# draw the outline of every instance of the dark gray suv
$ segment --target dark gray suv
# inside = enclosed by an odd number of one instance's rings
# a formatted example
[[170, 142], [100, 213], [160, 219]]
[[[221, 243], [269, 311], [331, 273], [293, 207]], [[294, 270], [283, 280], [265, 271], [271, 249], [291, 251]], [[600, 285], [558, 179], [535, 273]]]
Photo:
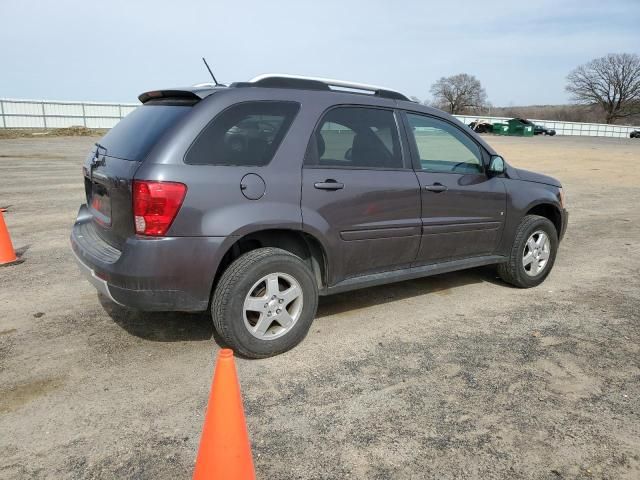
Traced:
[[71, 244], [81, 268], [99, 291], [120, 305], [145, 310], [211, 311], [216, 330], [233, 349], [247, 357], [265, 357], [286, 351], [304, 339], [316, 312], [318, 296], [494, 263], [503, 280], [519, 287], [536, 287], [550, 273], [568, 221], [560, 182], [552, 178], [509, 166], [484, 140], [447, 113], [409, 101], [404, 95], [388, 89], [340, 81], [280, 75], [263, 75], [251, 81], [224, 86], [203, 85], [191, 88], [151, 91], [138, 97], [143, 104], [114, 127], [92, 150], [83, 167], [87, 204], [81, 207], [71, 235]]

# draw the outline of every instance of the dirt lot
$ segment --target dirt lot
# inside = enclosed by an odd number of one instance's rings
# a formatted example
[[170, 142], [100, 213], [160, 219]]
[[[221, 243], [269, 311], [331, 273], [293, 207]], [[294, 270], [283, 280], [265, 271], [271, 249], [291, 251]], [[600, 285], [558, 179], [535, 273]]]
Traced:
[[[510, 288], [496, 279], [492, 269], [480, 269], [379, 287], [322, 299], [317, 319], [306, 341], [293, 351], [272, 359], [238, 362], [257, 473], [260, 479], [578, 479], [640, 479], [640, 311], [640, 142], [627, 139], [486, 137], [512, 164], [550, 174], [563, 180], [571, 213], [570, 226], [551, 277], [540, 287], [527, 291]], [[6, 220], [25, 263], [0, 269], [0, 478], [116, 478], [159, 479], [190, 478], [217, 347], [207, 315], [145, 314], [122, 310], [98, 298], [94, 289], [80, 277], [69, 250], [68, 235], [83, 194], [81, 163], [94, 137], [0, 139], [0, 206], [11, 205]]]

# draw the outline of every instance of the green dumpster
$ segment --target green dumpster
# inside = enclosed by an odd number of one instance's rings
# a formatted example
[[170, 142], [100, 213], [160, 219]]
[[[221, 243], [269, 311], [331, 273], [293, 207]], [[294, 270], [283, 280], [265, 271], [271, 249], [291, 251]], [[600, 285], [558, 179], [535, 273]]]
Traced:
[[520, 118], [515, 118], [508, 121], [508, 135], [513, 136], [522, 136], [529, 137], [534, 136], [534, 126], [531, 122], [524, 120]]
[[505, 123], [495, 123], [494, 122], [492, 131], [494, 134], [501, 135], [508, 135], [509, 133], [509, 125]]

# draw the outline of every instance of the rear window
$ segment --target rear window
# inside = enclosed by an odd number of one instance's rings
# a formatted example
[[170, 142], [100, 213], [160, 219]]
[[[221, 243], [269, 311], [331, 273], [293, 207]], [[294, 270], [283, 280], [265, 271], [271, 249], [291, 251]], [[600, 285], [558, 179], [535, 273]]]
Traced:
[[269, 163], [287, 132], [299, 108], [299, 104], [292, 102], [266, 101], [257, 101], [241, 103], [230, 107], [214, 118], [200, 134], [187, 153], [185, 161], [189, 164], [200, 165], [263, 166]]
[[167, 130], [174, 125], [190, 111], [191, 106], [154, 104], [140, 106], [121, 120], [115, 127], [110, 130], [100, 142], [107, 150], [107, 156], [136, 161], [142, 161], [154, 145]]

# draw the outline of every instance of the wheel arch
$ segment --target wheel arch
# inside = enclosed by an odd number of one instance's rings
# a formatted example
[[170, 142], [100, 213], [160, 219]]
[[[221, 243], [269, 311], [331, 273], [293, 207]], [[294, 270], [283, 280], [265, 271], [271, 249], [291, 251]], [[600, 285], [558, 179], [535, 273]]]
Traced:
[[560, 209], [555, 205], [551, 203], [542, 202], [529, 207], [525, 215], [536, 215], [544, 217], [551, 221], [555, 228], [559, 240], [562, 230], [562, 215]]
[[319, 291], [327, 285], [328, 273], [328, 266], [326, 250], [320, 241], [314, 236], [301, 230], [276, 228], [272, 229], [261, 229], [250, 232], [238, 237], [226, 250], [219, 263], [212, 286], [211, 293], [213, 293], [221, 276], [231, 263], [245, 253], [259, 248], [272, 247], [283, 249], [299, 257], [308, 264], [315, 277]]

